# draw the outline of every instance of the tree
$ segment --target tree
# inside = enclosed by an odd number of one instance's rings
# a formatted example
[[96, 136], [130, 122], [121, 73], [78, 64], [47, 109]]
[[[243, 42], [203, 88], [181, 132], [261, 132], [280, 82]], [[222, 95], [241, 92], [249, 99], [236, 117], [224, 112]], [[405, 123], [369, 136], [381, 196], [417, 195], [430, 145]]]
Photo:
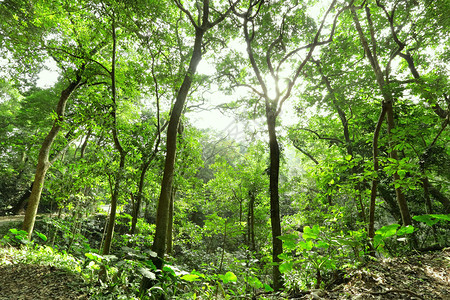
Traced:
[[[235, 15], [242, 19], [243, 34], [250, 66], [256, 78], [254, 80], [255, 85], [240, 82], [240, 75], [232, 74], [225, 70], [225, 75], [231, 79], [233, 86], [248, 86], [258, 98], [264, 101], [265, 116], [269, 139], [270, 159], [269, 171], [270, 181], [270, 209], [272, 229], [273, 267], [273, 284], [276, 291], [282, 287], [281, 275], [278, 265], [280, 261], [279, 255], [283, 252], [282, 241], [278, 238], [281, 234], [281, 222], [279, 204], [279, 189], [280, 149], [276, 130], [278, 117], [285, 101], [290, 98], [292, 92], [305, 66], [310, 59], [316, 47], [329, 43], [332, 39], [335, 29], [337, 17], [343, 10], [338, 12], [330, 29], [331, 34], [327, 39], [321, 40], [325, 21], [336, 4], [336, 0], [331, 4], [318, 28], [312, 19], [305, 14], [306, 4], [293, 4], [287, 7], [285, 2], [266, 3], [262, 1], [250, 1], [249, 5], [240, 12], [234, 10]], [[305, 57], [298, 61], [294, 59], [294, 55], [305, 50]], [[286, 69], [288, 64], [296, 66], [290, 70]], [[270, 80], [264, 76], [264, 72], [268, 72]], [[308, 43], [303, 46], [299, 46], [300, 42]], [[280, 18], [270, 18], [274, 14]], [[283, 76], [287, 72], [290, 76]], [[276, 32], [273, 28], [277, 28]]]
[[[78, 26], [91, 26], [90, 19], [85, 17], [87, 13], [80, 10], [78, 15], [62, 9], [63, 5], [58, 5], [54, 3], [50, 6], [43, 2], [33, 7], [27, 6], [23, 3], [8, 2], [2, 4], [9, 15], [11, 22], [15, 22], [15, 32], [10, 32], [9, 36], [15, 49], [27, 48], [34, 44], [39, 45], [37, 49], [41, 49], [54, 59], [65, 72], [67, 83], [66, 87], [61, 91], [56, 109], [56, 115], [52, 127], [43, 142], [39, 153], [34, 182], [22, 228], [29, 233], [27, 237], [31, 236], [46, 174], [51, 164], [49, 160], [50, 151], [54, 141], [61, 129], [64, 121], [66, 105], [72, 93], [85, 84], [89, 74], [90, 67], [94, 65], [91, 60], [104, 45], [104, 41], [93, 38], [93, 32], [83, 30], [84, 36], [79, 33], [73, 24], [76, 18]], [[55, 28], [63, 28], [68, 35], [50, 35]], [[57, 10], [53, 13], [62, 17], [60, 18], [47, 18], [48, 11]], [[18, 35], [26, 38], [16, 39], [17, 32], [21, 33]], [[24, 15], [20, 20], [17, 15]], [[14, 54], [20, 57], [23, 53]], [[72, 48], [73, 43], [76, 47]]]
[[[231, 13], [231, 7], [214, 17], [215, 11], [211, 12], [212, 6], [208, 0], [204, 0], [201, 8], [198, 9], [198, 21], [196, 21], [190, 11], [182, 5], [180, 1], [175, 1], [178, 8], [184, 13], [195, 30], [195, 37], [193, 47], [193, 51], [189, 62], [189, 66], [187, 70], [173, 106], [171, 112], [167, 130], [166, 147], [166, 153], [163, 177], [161, 185], [161, 191], [158, 203], [156, 221], [156, 231], [152, 250], [157, 253], [158, 259], [155, 264], [158, 269], [162, 269], [163, 260], [165, 252], [168, 223], [169, 209], [172, 188], [176, 150], [177, 133], [181, 115], [198, 65], [202, 57], [202, 51], [203, 39], [206, 32], [224, 20]], [[148, 284], [144, 284], [143, 289], [148, 288]], [[213, 21], [209, 19], [216, 17]]]

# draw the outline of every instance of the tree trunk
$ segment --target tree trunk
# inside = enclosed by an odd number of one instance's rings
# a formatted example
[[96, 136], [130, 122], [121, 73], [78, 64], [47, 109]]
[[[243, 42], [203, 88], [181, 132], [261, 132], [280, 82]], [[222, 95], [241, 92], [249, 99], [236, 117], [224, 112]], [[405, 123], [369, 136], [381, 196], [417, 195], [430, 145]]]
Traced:
[[176, 192], [175, 188], [172, 188], [171, 199], [170, 197], [169, 214], [169, 219], [167, 233], [167, 246], [166, 253], [170, 255], [172, 253], [173, 243], [173, 224], [174, 204], [174, 200]]
[[431, 214], [433, 213], [432, 204], [430, 197], [429, 190], [429, 182], [428, 177], [424, 175], [423, 179], [422, 177], [422, 182], [423, 188], [427, 214]]
[[158, 270], [162, 268], [166, 245], [166, 239], [169, 217], [170, 196], [172, 189], [176, 152], [176, 148], [178, 128], [181, 116], [191, 84], [198, 65], [202, 57], [201, 49], [204, 32], [205, 31], [197, 27], [193, 53], [190, 62], [189, 67], [179, 91], [171, 113], [167, 132], [166, 147], [167, 148], [163, 178], [161, 185], [161, 190], [157, 208], [155, 237], [153, 243], [152, 250], [157, 253], [157, 258], [155, 264]]
[[119, 167], [116, 174], [114, 186], [112, 190], [110, 212], [108, 224], [102, 255], [108, 255], [111, 247], [115, 224], [116, 212], [120, 189], [120, 185], [125, 164], [126, 151], [122, 147], [118, 137], [116, 112], [117, 108], [116, 81], [115, 73], [116, 67], [116, 49], [117, 45], [116, 34], [116, 26], [114, 17], [113, 16], [112, 25], [112, 39], [113, 45], [112, 54], [111, 71], [110, 75], [111, 77], [112, 107], [111, 116], [113, 121], [112, 130], [114, 145], [120, 156], [120, 160]]
[[255, 221], [254, 214], [255, 196], [256, 195], [252, 192], [249, 193], [250, 198], [248, 212], [248, 242], [250, 251], [256, 251], [255, 234], [254, 225]]
[[[407, 204], [404, 194], [401, 188], [399, 187], [395, 189], [398, 205], [400, 209], [400, 212], [402, 216], [402, 220], [403, 226], [407, 226], [412, 224], [412, 221]], [[388, 99], [390, 100], [385, 102], [386, 108], [386, 112], [388, 128], [388, 135], [391, 136], [391, 131], [395, 128], [393, 112], [393, 103], [392, 99]], [[397, 152], [394, 148], [393, 143], [390, 143], [391, 152], [390, 153], [390, 157], [398, 162], [398, 157]], [[393, 175], [394, 183], [395, 183], [400, 181], [400, 177], [396, 171]]]
[[77, 76], [76, 80], [72, 81], [66, 89], [62, 91], [56, 108], [57, 117], [54, 121], [52, 127], [47, 136], [46, 136], [40, 149], [38, 159], [33, 186], [28, 202], [28, 204], [23, 223], [22, 229], [28, 233], [28, 239], [30, 239], [34, 226], [37, 212], [44, 184], [46, 172], [50, 166], [49, 155], [52, 145], [61, 128], [61, 126], [64, 120], [65, 107], [70, 96], [78, 87], [81, 81], [81, 76]]
[[281, 236], [281, 224], [279, 206], [279, 191], [278, 187], [279, 179], [280, 157], [280, 151], [276, 133], [276, 113], [269, 108], [266, 108], [266, 113], [269, 135], [270, 159], [270, 168], [269, 172], [270, 180], [270, 213], [272, 232], [272, 245], [273, 251], [272, 256], [272, 260], [274, 264], [272, 271], [274, 289], [277, 290], [281, 289], [283, 285], [282, 280], [281, 273], [279, 269], [279, 264], [281, 260], [278, 256], [283, 253], [282, 245], [282, 241], [277, 237]]
[[378, 172], [379, 168], [378, 155], [378, 140], [381, 129], [382, 124], [384, 120], [386, 114], [386, 110], [384, 106], [383, 107], [379, 117], [374, 133], [373, 138], [373, 161], [375, 176], [372, 180], [371, 193], [370, 205], [369, 212], [369, 217], [368, 234], [369, 238], [374, 238], [375, 234], [374, 224], [375, 222], [375, 215], [376, 201], [378, 181]]
[[145, 176], [151, 161], [147, 161], [149, 162], [144, 163], [141, 168], [141, 173], [138, 186], [138, 192], [136, 196], [136, 200], [134, 203], [133, 211], [132, 216], [132, 223], [130, 231], [130, 234], [133, 235], [135, 234], [137, 221], [139, 214], [140, 209], [142, 200], [143, 189], [145, 180]]
[[116, 174], [116, 178], [113, 190], [112, 189], [110, 212], [107, 229], [105, 237], [104, 244], [102, 252], [102, 255], [109, 255], [111, 246], [114, 232], [115, 222], [117, 206], [119, 195], [121, 178], [121, 174], [123, 171], [125, 163], [125, 155], [120, 155], [120, 164]]

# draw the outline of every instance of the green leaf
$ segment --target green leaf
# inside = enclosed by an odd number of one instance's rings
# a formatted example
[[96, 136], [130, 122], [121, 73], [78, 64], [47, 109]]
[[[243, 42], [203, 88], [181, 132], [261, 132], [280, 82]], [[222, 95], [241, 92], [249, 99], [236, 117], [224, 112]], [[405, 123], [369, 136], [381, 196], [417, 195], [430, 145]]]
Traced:
[[188, 274], [183, 276], [182, 275], [181, 279], [189, 282], [200, 281], [199, 276], [194, 274]]
[[45, 236], [45, 234], [35, 231], [36, 235], [39, 237], [45, 242], [47, 241], [47, 236]]
[[274, 290], [272, 287], [267, 284], [264, 284], [264, 288], [266, 292], [273, 292]]
[[350, 161], [352, 159], [352, 155], [348, 154], [350, 155], [346, 155], [345, 158], [345, 160]]
[[280, 264], [279, 269], [281, 273], [285, 273], [291, 271], [293, 267], [293, 262], [291, 261], [287, 261], [289, 262], [284, 262]]
[[433, 214], [429, 215], [439, 220], [448, 221], [450, 221], [450, 214]]
[[137, 269], [139, 270], [138, 271], [145, 277], [149, 279], [154, 280], [156, 279], [156, 277], [155, 273], [151, 272], [148, 268], [141, 267]]
[[103, 258], [103, 257], [95, 253], [85, 253], [85, 256], [91, 260], [96, 261], [97, 261], [101, 262]]
[[298, 235], [294, 234], [284, 234], [286, 235], [278, 236], [277, 238], [283, 241], [283, 248], [290, 250], [294, 249], [296, 246], [296, 241], [298, 237]]
[[329, 248], [330, 244], [324, 241], [321, 241], [321, 240], [317, 242], [317, 246], [318, 248], [322, 248], [326, 249]]
[[310, 226], [305, 226], [303, 230], [303, 239], [307, 240], [308, 239], [315, 239], [318, 237], [319, 231], [320, 231], [318, 226], [316, 225], [314, 225], [313, 228], [309, 227]]
[[399, 230], [398, 228], [397, 235], [400, 236], [413, 233], [415, 229], [412, 225], [407, 225], [409, 226], [402, 226]]
[[405, 176], [407, 172], [405, 171], [407, 170], [397, 170], [397, 174], [399, 175], [400, 179], [403, 179]]
[[237, 277], [234, 273], [229, 271], [228, 273], [227, 271], [227, 273], [223, 275], [219, 275], [219, 277], [225, 284], [229, 282], [235, 282], [237, 281]]
[[435, 218], [434, 218], [430, 215], [421, 215], [419, 216], [414, 216], [413, 219], [417, 221], [422, 222], [429, 226], [433, 226], [435, 224], [439, 222], [439, 220]]
[[252, 276], [251, 278], [250, 276], [247, 280], [251, 287], [257, 289], [262, 288], [264, 286], [261, 281], [257, 278]]
[[307, 241], [301, 241], [298, 245], [300, 249], [304, 250], [309, 251], [313, 248], [314, 244], [311, 239]]
[[376, 231], [375, 233], [376, 235], [380, 235], [385, 238], [388, 237], [395, 235], [398, 227], [400, 227], [400, 225], [398, 224], [390, 224], [392, 225], [388, 225], [384, 226]]

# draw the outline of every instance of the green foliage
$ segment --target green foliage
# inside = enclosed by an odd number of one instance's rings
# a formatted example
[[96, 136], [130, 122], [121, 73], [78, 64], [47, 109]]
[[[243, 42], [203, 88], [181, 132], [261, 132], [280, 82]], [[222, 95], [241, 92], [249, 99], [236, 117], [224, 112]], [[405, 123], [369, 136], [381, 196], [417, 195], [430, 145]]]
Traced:
[[[287, 234], [279, 237], [283, 242], [284, 253], [280, 255], [282, 262], [279, 266], [280, 271], [284, 274], [288, 288], [292, 289], [297, 288], [308, 288], [312, 286], [318, 287], [326, 285], [326, 279], [334, 272], [340, 269], [345, 269], [357, 266], [365, 255], [367, 249], [364, 245], [365, 231], [342, 233], [334, 233], [328, 228], [315, 225], [313, 227], [305, 226], [302, 234]], [[299, 277], [303, 280], [299, 282], [294, 279]]]
[[401, 252], [402, 244], [414, 233], [416, 229], [412, 225], [404, 226], [398, 225], [400, 224], [393, 224], [384, 226], [377, 230], [373, 240], [375, 248], [380, 252], [384, 254], [392, 255], [396, 255]]
[[444, 223], [450, 221], [450, 214], [445, 215], [443, 214], [430, 214], [426, 215], [414, 216], [413, 219], [417, 221], [422, 222], [429, 226], [433, 226], [435, 224], [439, 222]]
[[16, 246], [25, 245], [30, 243], [30, 240], [28, 240], [28, 234], [27, 232], [23, 230], [19, 230], [15, 228], [10, 228], [8, 234], [4, 236], [1, 240], [1, 244], [6, 245], [11, 245]]

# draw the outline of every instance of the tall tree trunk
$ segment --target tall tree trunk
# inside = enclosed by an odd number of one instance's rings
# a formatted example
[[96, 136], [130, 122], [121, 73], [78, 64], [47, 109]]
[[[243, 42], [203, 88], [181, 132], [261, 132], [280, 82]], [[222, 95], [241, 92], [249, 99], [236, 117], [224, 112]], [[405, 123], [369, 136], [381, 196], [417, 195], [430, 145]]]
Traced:
[[[153, 259], [153, 263], [158, 270], [162, 270], [164, 257], [166, 251], [168, 226], [169, 220], [169, 210], [173, 183], [175, 160], [176, 156], [178, 127], [187, 96], [191, 86], [193, 78], [196, 72], [197, 67], [202, 57], [202, 50], [201, 50], [203, 38], [205, 32], [204, 28], [196, 27], [196, 33], [193, 51], [188, 69], [177, 95], [176, 100], [172, 109], [168, 125], [166, 143], [166, 154], [163, 177], [161, 185], [161, 190], [158, 202], [156, 216], [156, 226], [154, 239], [152, 247], [152, 251], [156, 252], [157, 257]], [[140, 288], [140, 293], [143, 294], [152, 284], [150, 278], [143, 277]]]
[[143, 194], [143, 190], [145, 181], [145, 176], [151, 163], [155, 158], [158, 152], [158, 148], [161, 140], [160, 136], [161, 132], [165, 129], [168, 123], [166, 122], [161, 128], [159, 118], [159, 99], [158, 102], [158, 122], [157, 126], [158, 134], [155, 144], [154, 149], [150, 156], [141, 166], [141, 173], [138, 184], [138, 191], [135, 203], [134, 204], [132, 216], [132, 224], [130, 234], [135, 234], [137, 221], [141, 206]]
[[431, 214], [433, 213], [432, 204], [430, 197], [429, 190], [429, 182], [428, 177], [424, 174], [423, 173], [422, 182], [423, 188], [427, 214]]
[[166, 144], [166, 150], [167, 148], [163, 177], [161, 185], [161, 190], [157, 208], [156, 221], [156, 230], [152, 250], [157, 253], [157, 258], [154, 263], [157, 269], [161, 269], [163, 264], [163, 260], [166, 249], [166, 239], [169, 217], [170, 196], [171, 194], [173, 181], [177, 139], [178, 128], [181, 116], [192, 81], [198, 65], [202, 57], [201, 49], [204, 32], [204, 30], [197, 27], [193, 53], [190, 62], [189, 67], [179, 91], [172, 110], [168, 126]]
[[112, 55], [111, 70], [110, 74], [111, 78], [112, 106], [111, 116], [113, 121], [112, 130], [114, 145], [120, 156], [120, 160], [119, 167], [116, 173], [114, 186], [112, 190], [110, 212], [107, 230], [104, 245], [102, 252], [103, 255], [108, 255], [110, 251], [114, 231], [116, 214], [118, 198], [119, 198], [120, 186], [122, 179], [123, 169], [124, 171], [126, 153], [121, 144], [118, 137], [117, 124], [117, 118], [116, 114], [117, 108], [116, 81], [116, 49], [117, 45], [116, 34], [116, 23], [113, 15], [112, 26], [112, 38], [113, 44]]
[[378, 182], [379, 182], [378, 177], [379, 164], [378, 159], [378, 143], [379, 135], [381, 128], [383, 122], [386, 114], [386, 110], [383, 105], [374, 133], [373, 138], [373, 161], [375, 176], [372, 180], [371, 193], [370, 205], [369, 212], [369, 217], [368, 234], [369, 238], [374, 238], [375, 234], [374, 224], [375, 222], [375, 214], [377, 190]]
[[266, 113], [269, 135], [270, 159], [270, 168], [269, 172], [270, 180], [270, 213], [272, 232], [272, 249], [273, 247], [272, 260], [274, 263], [272, 270], [274, 290], [279, 290], [283, 285], [279, 264], [281, 260], [278, 256], [283, 252], [282, 241], [277, 237], [281, 236], [281, 224], [279, 206], [279, 190], [278, 186], [279, 182], [280, 155], [280, 151], [276, 133], [276, 113], [269, 108], [266, 108]]
[[34, 226], [37, 212], [44, 184], [46, 172], [47, 172], [50, 166], [49, 155], [52, 145], [58, 134], [64, 121], [65, 107], [70, 96], [78, 87], [81, 81], [81, 76], [78, 75], [76, 79], [69, 84], [67, 88], [62, 91], [58, 102], [56, 111], [57, 117], [54, 121], [51, 129], [45, 138], [40, 149], [38, 159], [32, 190], [28, 202], [28, 204], [23, 223], [22, 229], [28, 233], [28, 239], [30, 239]]

